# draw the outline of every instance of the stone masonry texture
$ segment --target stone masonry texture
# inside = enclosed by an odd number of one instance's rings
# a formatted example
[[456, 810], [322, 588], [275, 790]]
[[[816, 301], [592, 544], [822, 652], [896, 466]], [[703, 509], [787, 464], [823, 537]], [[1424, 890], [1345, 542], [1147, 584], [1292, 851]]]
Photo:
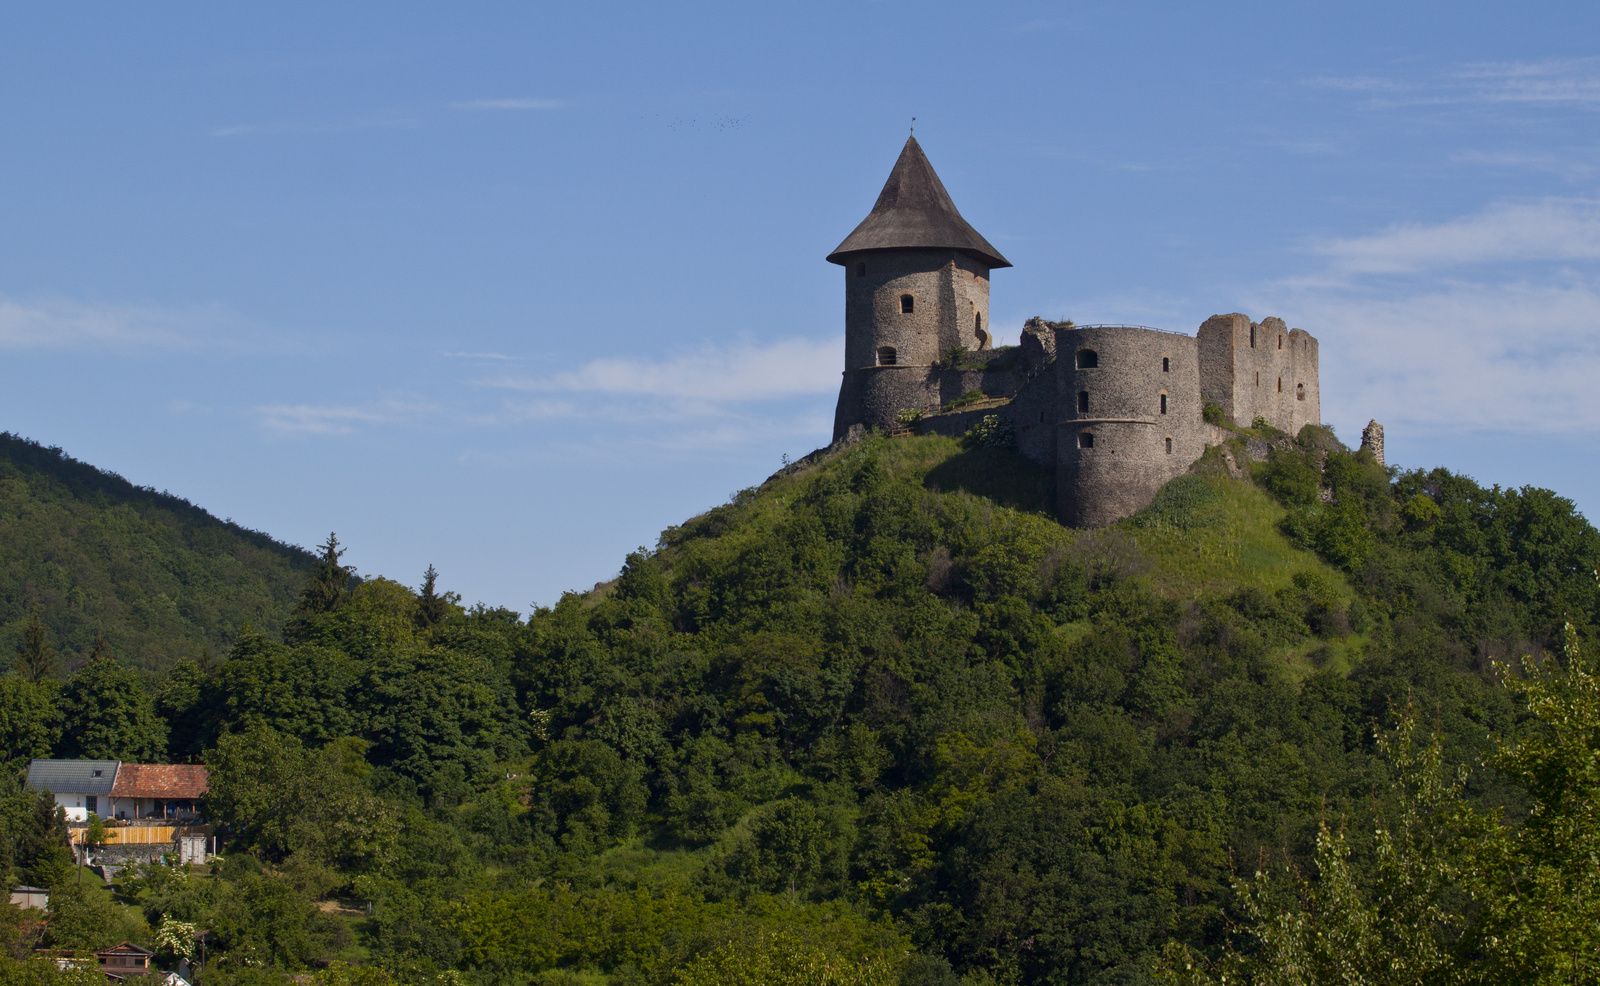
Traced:
[[[957, 435], [989, 413], [1009, 421], [1020, 454], [1054, 471], [1057, 513], [1067, 525], [1091, 527], [1109, 524], [1146, 506], [1165, 483], [1187, 471], [1210, 447], [1225, 442], [1231, 433], [1204, 421], [1207, 404], [1241, 426], [1264, 422], [1294, 437], [1304, 426], [1321, 424], [1318, 339], [1274, 316], [1256, 322], [1243, 313], [1215, 315], [1202, 322], [1195, 336], [1132, 326], [1079, 326], [1029, 319], [1019, 347], [979, 370], [952, 364], [951, 349], [987, 350], [993, 337], [989, 314], [991, 265], [1010, 266], [959, 215], [919, 148], [910, 140], [873, 213], [828, 259], [843, 267], [845, 280], [845, 363], [835, 417], [834, 442], [847, 441], [867, 427], [890, 431], [902, 425], [902, 411], [927, 416], [926, 430]], [[942, 414], [939, 409], [976, 390], [991, 399], [987, 407]], [[1362, 442], [1383, 462], [1382, 428], [1373, 421]]]

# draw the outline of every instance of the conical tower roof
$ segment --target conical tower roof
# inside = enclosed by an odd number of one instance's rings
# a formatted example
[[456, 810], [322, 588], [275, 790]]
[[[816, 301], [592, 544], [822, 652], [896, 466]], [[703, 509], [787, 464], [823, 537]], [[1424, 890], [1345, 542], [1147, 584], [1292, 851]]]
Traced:
[[846, 254], [869, 250], [915, 248], [951, 249], [965, 251], [981, 257], [991, 268], [1012, 267], [960, 214], [913, 135], [907, 141], [872, 211], [826, 259], [837, 264], [847, 264]]

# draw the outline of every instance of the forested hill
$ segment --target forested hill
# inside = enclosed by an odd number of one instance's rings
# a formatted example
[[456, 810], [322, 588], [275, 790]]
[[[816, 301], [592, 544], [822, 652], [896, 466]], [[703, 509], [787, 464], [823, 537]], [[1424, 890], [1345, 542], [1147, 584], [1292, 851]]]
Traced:
[[1068, 531], [1048, 515], [1048, 475], [1010, 451], [935, 436], [869, 439], [791, 469], [662, 535], [656, 547], [630, 555], [613, 583], [529, 614], [460, 605], [429, 580], [420, 592], [381, 577], [353, 585], [330, 541], [282, 633], [243, 633], [218, 667], [181, 661], [147, 690], [109, 659], [56, 683], [0, 677], [0, 738], [13, 765], [34, 754], [204, 760], [225, 859], [208, 870], [153, 867], [122, 875], [113, 902], [75, 888], [44, 811], [11, 780], [0, 799], [15, 880], [56, 887], [41, 944], [71, 949], [160, 940], [157, 929], [208, 929], [205, 985], [271, 983], [335, 959], [369, 967], [316, 971], [317, 984], [489, 983], [642, 986], [1135, 986], [1156, 981], [1208, 984], [1213, 958], [1231, 983], [1557, 983], [1595, 981], [1600, 902], [1593, 810], [1600, 801], [1600, 688], [1594, 684], [1600, 532], [1550, 491], [1486, 489], [1443, 470], [1391, 473], [1312, 427], [1292, 442], [1275, 433], [1271, 458], [1234, 477], [1217, 454], [1165, 488], [1147, 510], [1108, 530]]
[[89, 653], [97, 633], [103, 634], [116, 654], [127, 663], [151, 669], [163, 669], [180, 657], [197, 658], [205, 647], [220, 657], [230, 648], [235, 630], [244, 620], [273, 634], [281, 630], [314, 557], [306, 551], [217, 518], [180, 497], [133, 485], [122, 477], [71, 458], [61, 450], [0, 432], [0, 645], [8, 656], [14, 652], [28, 615], [37, 611], [50, 633], [52, 645], [71, 667]]

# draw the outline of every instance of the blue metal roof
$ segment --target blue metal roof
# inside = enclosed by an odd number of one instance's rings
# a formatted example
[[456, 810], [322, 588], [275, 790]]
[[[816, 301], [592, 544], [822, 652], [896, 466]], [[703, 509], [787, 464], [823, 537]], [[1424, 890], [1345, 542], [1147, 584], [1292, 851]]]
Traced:
[[28, 786], [60, 795], [110, 795], [120, 762], [113, 760], [65, 760], [35, 759], [30, 762], [27, 778]]

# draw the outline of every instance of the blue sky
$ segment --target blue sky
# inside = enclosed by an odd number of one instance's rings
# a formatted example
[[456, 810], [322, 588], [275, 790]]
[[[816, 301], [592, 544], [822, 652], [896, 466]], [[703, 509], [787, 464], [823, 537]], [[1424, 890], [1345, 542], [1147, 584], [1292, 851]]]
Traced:
[[915, 116], [918, 137], [966, 217], [1017, 266], [994, 275], [991, 319], [1003, 342], [1031, 315], [1193, 330], [1212, 313], [1277, 314], [1321, 339], [1324, 416], [1350, 442], [1371, 416], [1385, 423], [1391, 463], [1447, 466], [1489, 483], [1547, 485], [1600, 515], [1600, 116], [1600, 5], [1575, 3], [895, 4], [859, 1], [794, 4], [544, 4], [0, 5], [0, 426], [308, 547], [336, 529], [359, 569], [415, 584], [431, 562], [464, 597], [523, 610], [613, 576], [625, 552], [827, 441], [842, 356], [842, 273], [821, 259], [868, 211]]

